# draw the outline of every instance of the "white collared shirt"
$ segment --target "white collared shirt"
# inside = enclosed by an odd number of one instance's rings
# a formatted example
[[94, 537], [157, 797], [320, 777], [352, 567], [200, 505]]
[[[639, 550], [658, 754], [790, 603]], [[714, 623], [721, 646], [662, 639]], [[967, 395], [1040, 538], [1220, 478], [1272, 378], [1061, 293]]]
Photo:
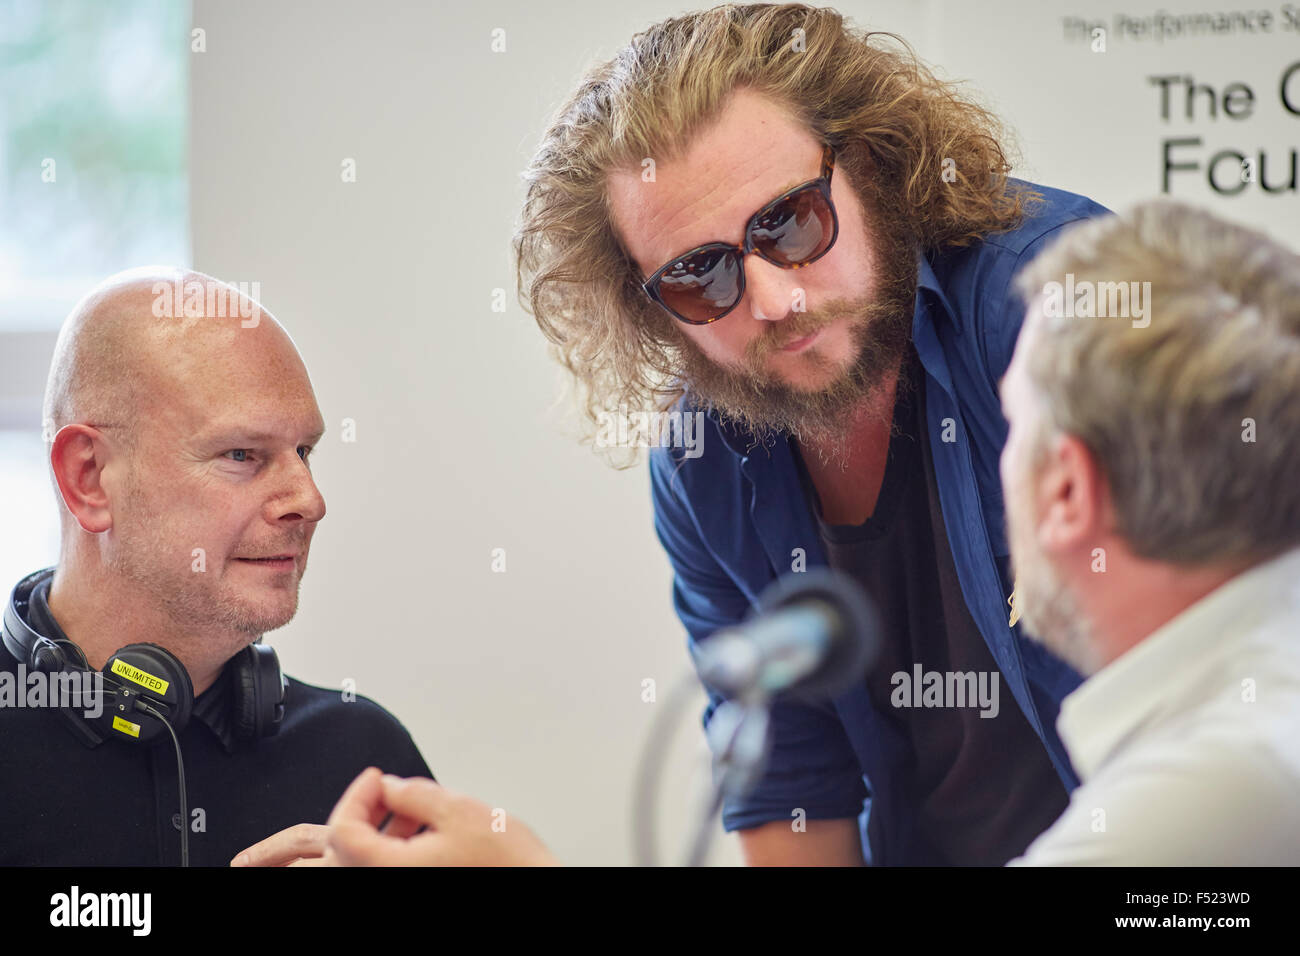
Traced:
[[1300, 865], [1300, 548], [1241, 573], [1189, 607], [1091, 677], [1063, 700], [1057, 728], [1082, 781], [1061, 817], [1009, 865]]

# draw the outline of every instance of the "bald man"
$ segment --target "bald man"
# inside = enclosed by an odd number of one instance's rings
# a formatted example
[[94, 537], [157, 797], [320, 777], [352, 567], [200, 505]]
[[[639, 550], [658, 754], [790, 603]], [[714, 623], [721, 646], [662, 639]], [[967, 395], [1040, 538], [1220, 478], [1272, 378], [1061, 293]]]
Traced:
[[0, 851], [2, 865], [224, 865], [274, 834], [275, 864], [316, 858], [324, 821], [349, 781], [369, 765], [424, 777], [430, 770], [403, 726], [376, 703], [282, 677], [273, 651], [258, 641], [293, 618], [314, 530], [327, 511], [308, 462], [325, 428], [306, 369], [289, 335], [259, 304], [205, 274], [146, 268], [116, 275], [92, 290], [72, 311], [58, 337], [43, 405], [49, 458], [60, 507], [61, 543], [58, 566], [26, 577], [6, 601], [0, 666], [0, 799], [6, 823]]

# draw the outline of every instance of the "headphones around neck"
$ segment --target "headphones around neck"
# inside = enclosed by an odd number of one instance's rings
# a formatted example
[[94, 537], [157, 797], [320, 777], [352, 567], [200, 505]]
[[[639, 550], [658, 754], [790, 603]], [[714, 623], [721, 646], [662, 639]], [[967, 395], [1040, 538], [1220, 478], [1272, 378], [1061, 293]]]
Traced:
[[[112, 655], [99, 673], [91, 670], [81, 649], [70, 640], [53, 640], [38, 633], [26, 622], [33, 592], [53, 577], [54, 567], [32, 573], [16, 585], [4, 607], [0, 637], [11, 656], [34, 671], [52, 674], [77, 673], [102, 675], [103, 697], [99, 718], [88, 718], [67, 707], [61, 709], [79, 738], [94, 745], [109, 737], [142, 743], [154, 739], [164, 730], [163, 719], [178, 734], [190, 718], [194, 700], [192, 682], [182, 663], [166, 649], [154, 643], [129, 644]], [[276, 735], [283, 719], [287, 686], [274, 649], [254, 642], [233, 656], [226, 666], [231, 672], [235, 736], [248, 740]]]

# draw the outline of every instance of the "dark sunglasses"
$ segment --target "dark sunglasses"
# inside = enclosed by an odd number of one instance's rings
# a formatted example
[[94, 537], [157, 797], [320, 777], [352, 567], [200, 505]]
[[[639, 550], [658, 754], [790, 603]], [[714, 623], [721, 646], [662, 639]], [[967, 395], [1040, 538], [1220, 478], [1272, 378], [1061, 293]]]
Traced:
[[689, 324], [708, 324], [725, 316], [738, 305], [745, 292], [744, 257], [752, 251], [774, 265], [793, 270], [816, 261], [830, 250], [838, 236], [838, 220], [831, 198], [830, 182], [834, 164], [834, 149], [828, 144], [824, 150], [821, 177], [789, 190], [770, 202], [749, 219], [742, 245], [713, 242], [692, 249], [661, 267], [641, 285], [648, 296], [678, 319]]

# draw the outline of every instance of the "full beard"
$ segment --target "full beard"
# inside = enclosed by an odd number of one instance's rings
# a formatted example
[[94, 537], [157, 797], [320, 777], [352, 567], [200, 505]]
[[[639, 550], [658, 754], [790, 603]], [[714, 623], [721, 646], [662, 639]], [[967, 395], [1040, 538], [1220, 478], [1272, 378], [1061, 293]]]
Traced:
[[[869, 236], [877, 272], [872, 288], [863, 298], [829, 301], [816, 311], [796, 312], [781, 321], [764, 323], [765, 329], [750, 342], [740, 364], [723, 366], [708, 358], [689, 338], [677, 332], [680, 375], [688, 394], [697, 407], [713, 407], [720, 419], [750, 432], [756, 442], [764, 443], [781, 434], [818, 447], [824, 458], [842, 459], [851, 418], [875, 397], [899, 369], [909, 344], [916, 291], [918, 256], [915, 240], [896, 211], [875, 217], [877, 222], [893, 224]], [[848, 318], [854, 358], [837, 371], [815, 341], [797, 356], [827, 382], [816, 389], [798, 388], [776, 378], [767, 368], [769, 358], [785, 344], [823, 329], [842, 318]], [[892, 408], [880, 412], [892, 418]]]

